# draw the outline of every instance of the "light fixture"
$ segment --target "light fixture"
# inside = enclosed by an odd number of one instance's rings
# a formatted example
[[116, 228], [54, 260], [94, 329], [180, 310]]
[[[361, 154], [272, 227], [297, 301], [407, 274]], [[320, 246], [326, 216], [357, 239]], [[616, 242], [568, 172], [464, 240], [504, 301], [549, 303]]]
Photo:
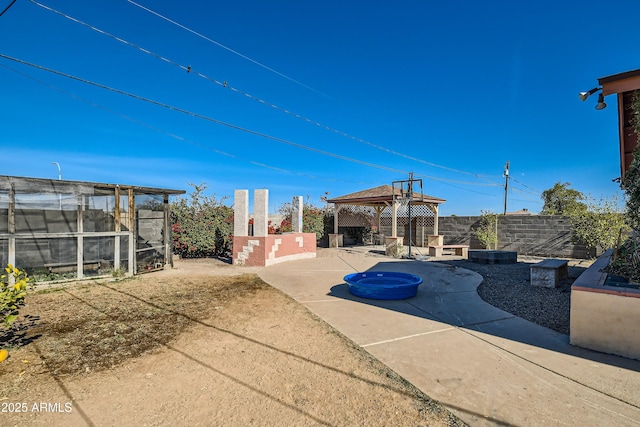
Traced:
[[59, 163], [54, 161], [55, 162], [51, 162], [51, 164], [57, 166], [58, 170], [58, 180], [61, 180], [62, 178], [61, 172], [61, 168]]
[[591, 95], [597, 92], [597, 91], [601, 89], [598, 87], [592, 89], [587, 92], [580, 92], [579, 95], [580, 100], [584, 101]]
[[598, 97], [598, 102], [596, 106], [595, 107], [596, 110], [600, 110], [605, 109], [607, 105], [604, 101], [604, 96], [602, 92], [601, 92]]

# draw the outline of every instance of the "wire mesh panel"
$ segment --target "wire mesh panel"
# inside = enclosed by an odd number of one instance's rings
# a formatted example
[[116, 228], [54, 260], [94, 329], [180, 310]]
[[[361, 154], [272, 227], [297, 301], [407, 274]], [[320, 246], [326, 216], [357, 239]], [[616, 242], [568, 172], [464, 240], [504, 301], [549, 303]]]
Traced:
[[[411, 203], [411, 240], [413, 245], [418, 246], [428, 246], [428, 236], [432, 234], [435, 222], [433, 212], [426, 204]], [[399, 204], [397, 212], [397, 223], [396, 236], [401, 237], [405, 237], [404, 244], [409, 245], [409, 204], [407, 199], [398, 199]], [[392, 236], [392, 223], [393, 209], [388, 205], [381, 213], [381, 225], [380, 230], [381, 234], [388, 236]]]
[[369, 206], [347, 205], [343, 205], [338, 215], [338, 226], [345, 227], [377, 227], [377, 215], [375, 209]]
[[376, 231], [377, 227], [377, 215], [375, 209], [369, 206], [351, 205], [343, 205], [338, 215], [338, 233], [344, 235], [344, 244], [369, 244], [373, 243], [373, 235]]

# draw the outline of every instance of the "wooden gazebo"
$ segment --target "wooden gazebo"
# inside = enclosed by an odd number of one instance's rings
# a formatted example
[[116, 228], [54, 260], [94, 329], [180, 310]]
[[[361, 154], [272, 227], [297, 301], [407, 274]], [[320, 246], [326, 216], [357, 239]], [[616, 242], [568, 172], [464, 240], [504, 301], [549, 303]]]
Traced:
[[[411, 244], [415, 246], [427, 247], [433, 245], [442, 244], [442, 240], [438, 233], [438, 206], [446, 200], [416, 192], [410, 197], [401, 190], [390, 185], [384, 185], [369, 189], [326, 200], [334, 205], [334, 233], [330, 238], [330, 247], [342, 246], [342, 236], [339, 231], [341, 227], [370, 227], [381, 244], [384, 240], [388, 246], [390, 240], [394, 241], [399, 244]], [[410, 235], [412, 242], [408, 241]]]

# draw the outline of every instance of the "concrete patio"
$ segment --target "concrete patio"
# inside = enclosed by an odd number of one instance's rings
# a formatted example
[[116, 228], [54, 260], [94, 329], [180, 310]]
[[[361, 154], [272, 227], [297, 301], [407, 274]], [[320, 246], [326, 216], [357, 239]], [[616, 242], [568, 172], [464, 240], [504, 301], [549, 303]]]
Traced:
[[[481, 300], [476, 290], [483, 279], [477, 273], [436, 262], [411, 260], [397, 260], [379, 255], [370, 248], [319, 249], [318, 258], [284, 263], [260, 269], [258, 273], [263, 280], [285, 292], [434, 399], [439, 401], [470, 425], [601, 425], [640, 426], [640, 361], [600, 353], [571, 346], [568, 337], [522, 319], [494, 307]], [[346, 274], [363, 271], [400, 271], [420, 275], [424, 280], [415, 298], [398, 301], [368, 300], [352, 296], [343, 280]]]

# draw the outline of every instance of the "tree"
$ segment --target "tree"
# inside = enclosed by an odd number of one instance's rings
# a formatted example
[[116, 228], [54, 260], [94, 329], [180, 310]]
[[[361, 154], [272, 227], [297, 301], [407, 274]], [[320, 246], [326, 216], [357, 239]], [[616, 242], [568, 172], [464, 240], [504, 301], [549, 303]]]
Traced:
[[205, 183], [198, 185], [188, 183], [195, 190], [186, 198], [182, 197], [171, 204], [173, 241], [175, 253], [188, 258], [214, 256], [229, 256], [231, 252], [231, 246], [233, 227], [233, 208], [223, 205], [224, 199], [218, 201], [215, 196], [206, 196], [202, 194], [207, 188]]
[[568, 215], [575, 211], [579, 212], [583, 212], [587, 210], [587, 205], [580, 201], [586, 199], [583, 193], [574, 189], [568, 188], [571, 184], [568, 182], [563, 183], [557, 182], [553, 187], [544, 191], [541, 196], [544, 202], [543, 208], [540, 214], [543, 215]]
[[571, 225], [572, 240], [576, 243], [582, 243], [595, 250], [596, 254], [601, 253], [605, 250], [616, 246], [620, 236], [626, 237], [629, 233], [630, 229], [625, 220], [624, 213], [618, 207], [617, 199], [614, 197], [610, 199], [604, 199], [597, 201], [590, 199], [585, 210], [573, 210], [569, 213], [569, 217]]
[[488, 211], [483, 210], [481, 215], [479, 227], [473, 231], [473, 234], [483, 246], [488, 250], [492, 244], [496, 249], [498, 240], [497, 235], [497, 230], [498, 214]]

